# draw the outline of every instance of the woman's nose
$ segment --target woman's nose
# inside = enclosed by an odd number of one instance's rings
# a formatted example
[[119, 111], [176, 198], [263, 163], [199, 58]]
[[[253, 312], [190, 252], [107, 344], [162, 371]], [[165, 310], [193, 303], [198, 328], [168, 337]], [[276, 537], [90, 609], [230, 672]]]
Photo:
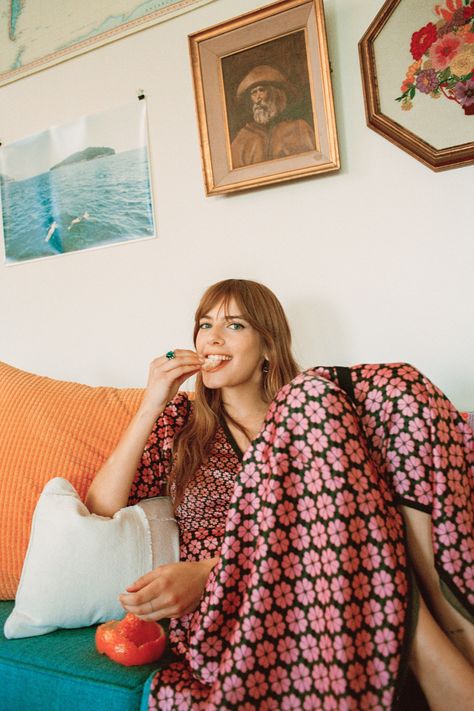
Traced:
[[210, 343], [217, 344], [221, 344], [225, 341], [224, 340], [221, 332], [216, 325], [208, 332], [208, 339]]

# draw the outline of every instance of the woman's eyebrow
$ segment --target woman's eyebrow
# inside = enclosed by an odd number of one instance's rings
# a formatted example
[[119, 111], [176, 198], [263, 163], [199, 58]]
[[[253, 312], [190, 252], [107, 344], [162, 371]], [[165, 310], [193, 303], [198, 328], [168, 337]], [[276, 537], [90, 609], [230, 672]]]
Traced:
[[[244, 316], [240, 315], [234, 315], [226, 314], [220, 318], [223, 320], [227, 321], [235, 319], [246, 320]], [[206, 319], [209, 320], [213, 320], [211, 316], [207, 314], [200, 316], [200, 320]]]

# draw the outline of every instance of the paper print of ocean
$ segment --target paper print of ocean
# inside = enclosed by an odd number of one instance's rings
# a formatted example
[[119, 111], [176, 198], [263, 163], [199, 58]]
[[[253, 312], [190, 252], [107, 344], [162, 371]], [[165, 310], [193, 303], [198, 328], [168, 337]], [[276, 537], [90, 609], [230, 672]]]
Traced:
[[[48, 131], [29, 140], [14, 145], [7, 161], [2, 159], [3, 148], [0, 152], [0, 173], [5, 259], [7, 264], [42, 258], [60, 254], [152, 237], [155, 233], [151, 192], [149, 165], [145, 130], [140, 139], [125, 141], [114, 141], [114, 130], [109, 131], [109, 144], [119, 144], [128, 150], [118, 150], [110, 145], [88, 145], [63, 157], [57, 162], [51, 162], [56, 157], [65, 155], [67, 147], [78, 143], [69, 139], [73, 135], [97, 139], [97, 116], [93, 119], [82, 119], [73, 134], [66, 135], [58, 142], [58, 128], [52, 141]], [[32, 157], [31, 163], [37, 163], [42, 154], [51, 164], [48, 169], [30, 176], [23, 176], [27, 167], [25, 160], [29, 153]], [[144, 106], [133, 106], [131, 114], [144, 121]], [[102, 127], [107, 125], [107, 115], [100, 114]], [[139, 129], [135, 119], [133, 129], [134, 137]], [[107, 112], [111, 120], [117, 118], [116, 113]], [[123, 130], [123, 121], [118, 121]], [[139, 147], [130, 148], [133, 143]]]

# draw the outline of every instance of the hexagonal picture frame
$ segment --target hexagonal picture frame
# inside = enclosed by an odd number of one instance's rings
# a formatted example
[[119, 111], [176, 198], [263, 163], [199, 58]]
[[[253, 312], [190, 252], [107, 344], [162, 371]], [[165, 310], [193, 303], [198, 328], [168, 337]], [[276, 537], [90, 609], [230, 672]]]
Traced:
[[459, 167], [474, 163], [474, 0], [443, 0], [442, 5], [433, 0], [386, 0], [359, 43], [359, 50], [367, 123], [369, 127], [435, 171]]

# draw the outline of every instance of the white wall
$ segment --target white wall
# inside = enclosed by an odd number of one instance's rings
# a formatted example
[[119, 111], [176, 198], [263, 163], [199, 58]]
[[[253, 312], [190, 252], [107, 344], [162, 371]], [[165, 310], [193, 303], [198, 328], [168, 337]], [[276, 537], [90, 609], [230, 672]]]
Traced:
[[195, 302], [206, 285], [231, 275], [264, 281], [279, 294], [293, 323], [296, 353], [303, 365], [369, 361], [408, 360], [432, 377], [460, 408], [474, 408], [472, 308], [474, 165], [436, 174], [366, 127], [357, 48], [357, 44], [384, 0], [325, 0], [342, 166], [341, 172], [227, 196], [205, 198], [187, 40], [188, 34], [260, 6], [263, 0], [217, 0], [212, 4], [0, 88], [0, 139], [8, 144], [49, 127], [133, 101], [139, 87], [147, 94], [158, 239], [0, 268], [0, 359], [22, 368], [55, 377], [96, 384], [144, 385], [148, 361], [171, 347], [189, 347]]

